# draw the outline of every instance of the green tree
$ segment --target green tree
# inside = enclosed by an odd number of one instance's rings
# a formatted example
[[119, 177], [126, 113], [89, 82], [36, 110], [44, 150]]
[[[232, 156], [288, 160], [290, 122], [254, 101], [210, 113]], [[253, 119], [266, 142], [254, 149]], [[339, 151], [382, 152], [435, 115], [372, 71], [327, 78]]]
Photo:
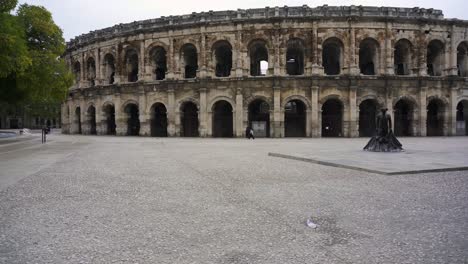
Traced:
[[36, 114], [44, 115], [48, 113], [38, 113], [38, 109], [42, 109], [46, 112], [50, 109], [54, 111], [66, 97], [67, 91], [73, 82], [73, 77], [61, 56], [64, 52], [66, 45], [62, 35], [62, 30], [54, 23], [51, 13], [43, 7], [24, 4], [19, 7], [16, 16], [9, 13], [16, 5], [16, 0], [0, 0], [0, 42], [0, 91], [0, 112], [4, 112], [10, 108], [16, 109], [20, 106], [26, 110], [31, 109]]

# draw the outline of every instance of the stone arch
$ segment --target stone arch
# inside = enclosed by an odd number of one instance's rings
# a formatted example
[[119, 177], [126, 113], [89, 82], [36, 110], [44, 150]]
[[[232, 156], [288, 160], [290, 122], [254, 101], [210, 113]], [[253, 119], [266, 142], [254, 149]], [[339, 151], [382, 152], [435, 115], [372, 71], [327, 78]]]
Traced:
[[395, 42], [394, 49], [394, 55], [393, 53], [394, 61], [394, 69], [395, 75], [407, 75], [411, 74], [411, 70], [413, 62], [416, 61], [414, 47], [411, 41], [406, 38], [401, 38]]
[[90, 85], [90, 86], [94, 86], [95, 85], [96, 75], [96, 61], [93, 56], [89, 56], [86, 61], [86, 78]]
[[85, 122], [87, 127], [88, 133], [88, 134], [95, 135], [97, 134], [97, 128], [96, 119], [97, 111], [96, 107], [94, 103], [91, 102], [87, 104], [86, 113], [86, 118]]
[[246, 108], [248, 125], [253, 130], [256, 137], [270, 137], [270, 122], [272, 111], [272, 106], [266, 98], [262, 96], [256, 96], [246, 104]]
[[168, 135], [168, 129], [167, 131], [168, 126], [167, 109], [166, 105], [160, 102], [156, 102], [151, 105], [149, 115], [150, 113], [150, 124], [151, 136], [154, 137], [167, 137]]
[[192, 97], [188, 97], [178, 101], [177, 111], [182, 111], [182, 109], [186, 103], [194, 103], [192, 104], [196, 105], [198, 112], [200, 109], [200, 105], [198, 100]]
[[212, 113], [212, 133], [213, 137], [232, 137], [234, 134], [234, 109], [235, 105], [231, 104], [229, 101], [222, 99], [215, 101], [211, 107]]
[[359, 110], [359, 137], [369, 137], [374, 135], [376, 128], [376, 117], [380, 108], [383, 106], [378, 100], [377, 96], [369, 96], [366, 98], [362, 98], [358, 104]]
[[288, 75], [304, 75], [305, 59], [305, 51], [306, 47], [305, 42], [303, 39], [295, 37], [296, 38], [291, 38], [287, 41], [286, 48], [286, 71]]
[[75, 106], [74, 111], [74, 115], [73, 122], [75, 127], [74, 132], [78, 134], [82, 134], [82, 127], [81, 112], [82, 110], [80, 106], [78, 105], [79, 106]]
[[214, 69], [216, 77], [227, 77], [231, 75], [231, 71], [233, 66], [233, 54], [232, 50], [233, 50], [232, 46], [230, 42], [226, 40], [219, 40], [214, 42], [211, 48], [213, 58], [212, 59], [213, 64], [212, 66]]
[[361, 74], [366, 75], [375, 75], [379, 74], [380, 62], [380, 55], [381, 51], [380, 44], [376, 39], [371, 37], [367, 37], [362, 40], [359, 44], [359, 66]]
[[254, 95], [249, 97], [244, 100], [244, 109], [247, 110], [248, 110], [248, 105], [257, 100], [262, 100], [268, 103], [270, 107], [270, 111], [274, 110], [273, 109], [273, 104], [272, 99], [266, 96], [260, 95]]
[[180, 118], [180, 135], [184, 137], [199, 137], [199, 111], [200, 109], [199, 102], [193, 98], [189, 97], [179, 102], [177, 110], [177, 113]]
[[126, 48], [125, 49], [123, 53], [123, 65], [122, 70], [127, 82], [134, 82], [138, 81], [140, 69], [139, 70], [140, 62], [139, 60], [140, 56], [138, 49], [133, 47], [134, 46], [130, 46]]
[[129, 99], [127, 100], [122, 104], [121, 105], [121, 112], [124, 112], [126, 107], [128, 107], [126, 106], [130, 104], [134, 104], [138, 106], [139, 106], [138, 100], [133, 99]]
[[167, 50], [164, 46], [158, 45], [154, 45], [149, 49], [147, 58], [148, 62], [148, 66], [149, 64], [151, 68], [151, 74], [152, 80], [164, 80], [166, 77], [166, 73], [168, 69]]
[[442, 136], [446, 135], [447, 129], [448, 128], [446, 124], [448, 117], [447, 108], [448, 110], [448, 101], [443, 97], [438, 96], [429, 96], [427, 99], [427, 117], [426, 126], [427, 136]]
[[78, 84], [80, 82], [81, 78], [81, 65], [79, 61], [75, 61], [73, 64], [73, 70], [72, 68], [73, 73], [75, 76], [75, 83]]
[[138, 136], [140, 131], [140, 126], [139, 113], [140, 111], [138, 102], [134, 100], [127, 100], [122, 106], [123, 111], [122, 112], [124, 115], [126, 119], [127, 127], [126, 135], [131, 136]]
[[267, 63], [269, 69], [270, 67], [269, 63], [270, 55], [267, 41], [263, 39], [255, 39], [250, 41], [248, 45], [248, 57], [250, 64], [250, 75], [255, 76], [268, 75], [268, 69], [267, 72], [262, 72], [262, 64]]
[[116, 133], [116, 129], [115, 108], [115, 104], [111, 101], [107, 101], [102, 104], [101, 109], [101, 113], [102, 111], [103, 118], [101, 122], [102, 133], [106, 135], [115, 135]]
[[393, 124], [394, 128], [394, 132], [396, 136], [416, 136], [416, 128], [418, 121], [417, 115], [418, 111], [417, 110], [419, 106], [414, 98], [408, 95], [404, 95], [394, 99], [393, 102], [394, 117]]
[[103, 74], [105, 78], [105, 84], [113, 84], [115, 81], [116, 68], [116, 64], [115, 55], [111, 52], [109, 52], [104, 55], [103, 64]]
[[312, 105], [310, 101], [305, 97], [301, 95], [291, 95], [284, 99], [282, 105], [282, 109], [284, 109], [289, 101], [296, 100], [302, 101], [306, 107], [306, 110], [310, 110]]
[[441, 76], [443, 75], [445, 60], [445, 52], [446, 48], [445, 41], [435, 38], [433, 38], [428, 42], [427, 47], [427, 53], [426, 57], [427, 65], [427, 72], [429, 76]]
[[456, 135], [463, 136], [468, 136], [468, 97], [462, 97], [462, 98], [458, 100], [456, 110]]
[[181, 63], [183, 67], [184, 78], [188, 79], [195, 78], [197, 77], [199, 58], [198, 59], [199, 53], [199, 49], [197, 49], [197, 46], [192, 43], [189, 42], [182, 45], [180, 49], [181, 61]]
[[322, 99], [321, 108], [321, 130], [322, 137], [340, 137], [344, 136], [344, 118], [345, 106], [344, 102], [340, 98], [340, 96], [333, 95], [329, 95]]
[[234, 100], [227, 96], [218, 96], [214, 98], [210, 101], [210, 103], [207, 108], [209, 112], [213, 111], [213, 108], [216, 103], [217, 102], [223, 100], [227, 101], [231, 106], [233, 108], [233, 112], [235, 112], [235, 106], [236, 104]]
[[384, 107], [385, 105], [385, 100], [381, 97], [377, 95], [373, 94], [369, 94], [362, 96], [358, 96], [357, 101], [357, 105], [360, 105], [363, 101], [368, 100], [374, 100], [378, 103], [378, 107]]
[[305, 101], [301, 96], [291, 96], [284, 100], [283, 113], [284, 111], [284, 133], [285, 137], [307, 137], [307, 122], [309, 107]]
[[149, 58], [150, 60], [151, 50], [153, 50], [155, 48], [160, 47], [166, 50], [167, 52], [169, 49], [169, 45], [161, 41], [157, 40], [153, 40], [145, 49], [145, 62], [148, 62]]
[[468, 77], [468, 41], [461, 41], [457, 46], [457, 65], [458, 73], [457, 71], [458, 76], [463, 77]]
[[342, 40], [336, 37], [331, 37], [322, 42], [322, 65], [324, 69], [324, 73], [327, 75], [337, 75], [341, 73], [344, 66], [344, 55], [345, 53], [344, 48], [344, 44]]

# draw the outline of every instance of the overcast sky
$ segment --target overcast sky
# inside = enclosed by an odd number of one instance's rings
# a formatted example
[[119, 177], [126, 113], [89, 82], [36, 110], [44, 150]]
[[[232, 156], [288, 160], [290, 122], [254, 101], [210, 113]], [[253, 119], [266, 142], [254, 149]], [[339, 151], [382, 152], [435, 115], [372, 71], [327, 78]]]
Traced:
[[359, 0], [330, 0], [326, 1], [322, 0], [311, 1], [299, 0], [270, 1], [264, 0], [239, 0], [226, 2], [218, 0], [188, 1], [176, 0], [160, 1], [156, 0], [20, 0], [19, 3], [26, 3], [36, 5], [42, 5], [52, 12], [55, 22], [64, 30], [64, 36], [66, 40], [90, 31], [109, 27], [120, 23], [124, 23], [164, 16], [189, 14], [193, 12], [209, 11], [230, 10], [253, 8], [281, 6], [301, 6], [305, 4], [311, 7], [320, 6], [326, 4], [330, 6], [351, 5], [385, 6], [402, 7], [418, 7], [439, 9], [443, 10], [445, 18], [455, 18], [468, 20], [468, 0], [462, 0]]

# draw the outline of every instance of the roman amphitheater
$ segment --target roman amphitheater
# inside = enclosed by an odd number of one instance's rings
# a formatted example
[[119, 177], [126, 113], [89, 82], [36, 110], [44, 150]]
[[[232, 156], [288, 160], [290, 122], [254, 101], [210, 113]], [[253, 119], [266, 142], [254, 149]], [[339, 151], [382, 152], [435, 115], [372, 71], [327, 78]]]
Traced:
[[62, 128], [64, 133], [83, 134], [171, 137], [243, 137], [247, 126], [253, 127], [257, 136], [266, 137], [354, 137], [371, 135], [375, 129], [374, 119], [379, 108], [387, 107], [393, 118], [394, 133], [399, 136], [449, 136], [468, 135], [468, 21], [444, 18], [442, 11], [433, 9], [353, 6], [289, 7], [285, 6], [232, 11], [194, 13], [187, 15], [166, 17], [118, 25], [79, 36], [67, 43], [66, 60], [77, 78], [62, 108]]

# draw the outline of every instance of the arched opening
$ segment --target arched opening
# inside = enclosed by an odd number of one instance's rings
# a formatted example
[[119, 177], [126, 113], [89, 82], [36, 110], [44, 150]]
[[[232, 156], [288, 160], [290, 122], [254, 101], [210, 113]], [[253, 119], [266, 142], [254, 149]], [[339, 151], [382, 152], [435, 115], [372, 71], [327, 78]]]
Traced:
[[290, 75], [303, 75], [304, 73], [304, 45], [302, 40], [300, 39], [294, 38], [296, 39], [290, 39], [287, 44], [286, 61], [287, 74]]
[[198, 58], [197, 51], [196, 47], [192, 44], [186, 44], [182, 47], [181, 52], [183, 57], [184, 69], [184, 78], [188, 79], [192, 78], [196, 78], [197, 74], [198, 66]]
[[285, 137], [306, 137], [306, 111], [307, 107], [302, 101], [298, 100], [290, 100], [285, 106], [285, 119], [284, 123], [285, 129]]
[[181, 111], [182, 136], [185, 137], [198, 137], [199, 135], [199, 131], [198, 110], [197, 105], [192, 102], [187, 102], [183, 104]]
[[80, 82], [81, 78], [81, 66], [79, 62], [78, 61], [74, 63], [73, 68], [73, 73], [75, 77], [75, 83], [78, 84]]
[[400, 99], [394, 106], [394, 132], [396, 136], [412, 136], [412, 129], [413, 117], [414, 105], [408, 100], [404, 99]]
[[362, 137], [370, 137], [374, 135], [376, 130], [376, 117], [378, 109], [377, 110], [378, 105], [377, 101], [372, 99], [368, 99], [363, 101], [362, 101], [360, 105], [359, 106], [359, 136]]
[[322, 65], [324, 69], [324, 73], [327, 75], [337, 75], [341, 73], [341, 67], [343, 60], [343, 43], [337, 38], [329, 38], [323, 43], [322, 56]]
[[215, 65], [215, 76], [218, 77], [226, 77], [230, 76], [232, 67], [232, 47], [229, 42], [225, 41], [218, 41], [213, 45]]
[[139, 63], [138, 54], [135, 50], [131, 49], [127, 51], [125, 59], [126, 65], [125, 70], [126, 68], [127, 80], [129, 82], [134, 82], [138, 81], [139, 67]]
[[456, 123], [457, 135], [468, 135], [468, 100], [462, 100], [457, 104]]
[[343, 136], [342, 128], [343, 116], [343, 106], [340, 100], [336, 99], [328, 99], [322, 106], [322, 137], [339, 137]]
[[106, 130], [105, 134], [108, 135], [115, 135], [116, 133], [116, 129], [115, 112], [115, 108], [113, 105], [109, 104], [103, 107], [103, 111], [105, 118], [105, 124], [104, 126]]
[[90, 85], [91, 86], [95, 86], [96, 72], [96, 64], [94, 58], [90, 57], [87, 61], [87, 79]]
[[131, 103], [127, 105], [126, 104], [124, 111], [126, 115], [127, 121], [127, 135], [130, 136], [137, 136], [139, 135], [140, 127], [139, 114], [139, 110], [138, 105]]
[[468, 77], [468, 46], [467, 42], [463, 42], [461, 43], [460, 43], [457, 49], [457, 60], [458, 76], [463, 77]]
[[265, 70], [265, 65], [268, 65], [268, 51], [266, 47], [266, 42], [263, 40], [256, 40], [251, 42], [249, 46], [250, 62], [250, 72], [251, 76], [263, 76], [267, 74], [267, 70]]
[[441, 41], [437, 40], [432, 40], [429, 44], [427, 50], [427, 72], [429, 76], [441, 76], [442, 74], [444, 62], [444, 45]]
[[96, 109], [94, 106], [90, 106], [87, 111], [87, 121], [89, 128], [89, 134], [94, 135], [98, 134], [97, 133], [96, 126], [97, 128], [96, 121]]
[[220, 101], [216, 102], [213, 108], [213, 137], [233, 137], [233, 109], [230, 103], [221, 99]]
[[249, 104], [248, 109], [248, 119], [249, 125], [254, 131], [255, 137], [270, 137], [270, 108], [268, 103], [261, 99], [257, 99]]
[[432, 99], [427, 106], [427, 136], [443, 136], [444, 134], [444, 118], [445, 110], [444, 103], [439, 99]]
[[167, 110], [163, 103], [157, 103], [152, 106], [151, 111], [151, 136], [156, 137], [166, 137], [168, 136], [167, 129], [168, 122], [167, 117]]
[[115, 81], [115, 59], [113, 55], [111, 54], [106, 54], [104, 58], [104, 73], [106, 84], [113, 84]]
[[[77, 107], [75, 111], [75, 121], [77, 129], [77, 133], [80, 134], [82, 134], [81, 119], [81, 111], [80, 107]], [[42, 126], [44, 121], [42, 118], [41, 120], [41, 124]]]
[[166, 73], [167, 69], [167, 63], [166, 50], [162, 47], [159, 46], [154, 48], [150, 51], [150, 56], [152, 71], [152, 79], [155, 80], [164, 80], [165, 78]]
[[378, 59], [379, 55], [379, 46], [378, 42], [374, 39], [370, 38], [366, 38], [360, 43], [359, 52], [359, 65], [361, 74], [366, 75], [376, 75], [378, 72], [378, 67], [379, 63]]
[[410, 74], [410, 70], [412, 53], [412, 47], [411, 42], [406, 39], [401, 39], [395, 44], [394, 53], [394, 70], [396, 75], [408, 75]]

